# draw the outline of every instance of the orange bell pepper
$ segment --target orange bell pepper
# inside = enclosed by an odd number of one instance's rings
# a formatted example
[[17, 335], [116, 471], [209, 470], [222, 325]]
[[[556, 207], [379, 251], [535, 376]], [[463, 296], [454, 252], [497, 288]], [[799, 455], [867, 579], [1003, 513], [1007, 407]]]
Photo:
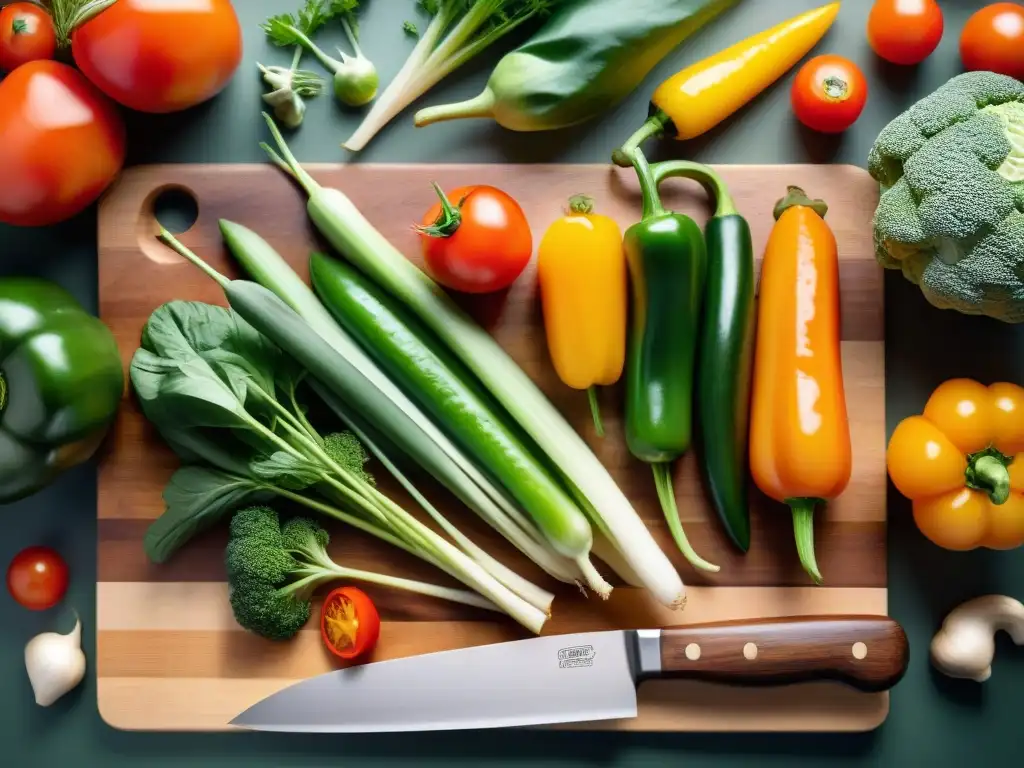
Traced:
[[538, 246], [538, 275], [547, 342], [553, 366], [563, 383], [576, 390], [587, 390], [597, 435], [603, 434], [595, 386], [615, 384], [623, 374], [626, 346], [628, 291], [628, 270], [619, 226], [612, 218], [593, 212], [593, 200], [579, 194], [570, 199], [568, 212], [549, 227]]
[[914, 520], [923, 534], [940, 547], [960, 551], [984, 547], [992, 549], [1013, 549], [1024, 542], [1024, 387], [1002, 381], [987, 387], [971, 379], [952, 379], [940, 385], [928, 399], [922, 414], [905, 418], [894, 431], [887, 450], [887, 469], [898, 491], [912, 501]]
[[814, 554], [813, 513], [816, 506], [842, 494], [851, 476], [852, 452], [843, 380], [840, 340], [840, 304], [837, 240], [824, 218], [828, 208], [822, 200], [810, 200], [800, 188], [790, 187], [788, 196], [776, 205], [775, 220], [765, 251], [760, 278], [750, 442], [750, 468], [756, 484], [768, 497], [791, 506], [798, 557], [806, 572], [819, 584], [823, 581]]

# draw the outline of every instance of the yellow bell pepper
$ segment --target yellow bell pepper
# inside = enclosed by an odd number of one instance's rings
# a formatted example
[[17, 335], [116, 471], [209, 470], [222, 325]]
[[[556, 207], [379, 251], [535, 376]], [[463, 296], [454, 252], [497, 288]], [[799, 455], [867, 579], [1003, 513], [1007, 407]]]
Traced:
[[679, 72], [662, 83], [652, 95], [649, 118], [613, 156], [614, 162], [623, 167], [631, 167], [633, 151], [651, 136], [666, 134], [678, 140], [692, 139], [706, 132], [733, 114], [786, 73], [821, 40], [831, 26], [840, 8], [840, 3], [835, 2], [804, 13], [744, 40]]
[[621, 229], [613, 219], [593, 212], [593, 200], [580, 194], [570, 199], [568, 212], [547, 229], [538, 247], [538, 276], [547, 344], [553, 365], [560, 379], [572, 389], [587, 390], [597, 435], [604, 436], [595, 386], [615, 384], [623, 373], [626, 345], [628, 289], [628, 271], [623, 249]]
[[987, 387], [970, 379], [952, 379], [939, 386], [930, 397], [922, 413], [903, 420], [894, 431], [887, 450], [887, 470], [897, 490], [912, 501], [914, 520], [923, 534], [937, 545], [950, 550], [968, 550], [977, 548], [1012, 549], [1024, 544], [1024, 388], [1004, 381]]

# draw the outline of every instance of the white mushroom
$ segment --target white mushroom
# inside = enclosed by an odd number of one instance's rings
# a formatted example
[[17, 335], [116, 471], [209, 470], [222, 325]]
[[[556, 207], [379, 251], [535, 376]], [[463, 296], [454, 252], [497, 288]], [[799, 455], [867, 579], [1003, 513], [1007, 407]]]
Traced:
[[991, 676], [995, 649], [994, 634], [1000, 630], [1006, 631], [1017, 646], [1024, 645], [1024, 604], [1010, 597], [999, 595], [988, 595], [972, 599], [962, 604], [949, 613], [931, 642], [931, 657], [933, 665], [941, 672], [951, 677], [971, 679], [981, 683]]

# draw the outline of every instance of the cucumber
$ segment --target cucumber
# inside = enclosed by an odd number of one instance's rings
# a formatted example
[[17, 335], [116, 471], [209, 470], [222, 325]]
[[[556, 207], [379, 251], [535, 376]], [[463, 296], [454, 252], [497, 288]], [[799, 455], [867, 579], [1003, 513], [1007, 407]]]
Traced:
[[447, 350], [388, 294], [351, 266], [318, 252], [310, 256], [311, 283], [325, 307], [387, 375], [442, 428], [456, 444], [473, 456], [487, 473], [496, 479], [527, 512], [555, 550], [576, 560], [581, 551], [589, 552], [592, 542], [592, 530], [585, 516], [566, 491], [495, 412], [481, 391], [458, 374]]

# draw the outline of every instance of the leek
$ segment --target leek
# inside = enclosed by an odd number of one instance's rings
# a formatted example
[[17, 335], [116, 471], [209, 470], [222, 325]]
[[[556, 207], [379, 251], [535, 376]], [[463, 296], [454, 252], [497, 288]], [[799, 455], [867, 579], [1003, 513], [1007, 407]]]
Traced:
[[[266, 241], [250, 230], [232, 222], [221, 221], [221, 229], [230, 252], [254, 280], [272, 291], [301, 316], [317, 334], [355, 367], [372, 384], [378, 408], [376, 419], [382, 424], [387, 413], [401, 423], [402, 437], [416, 449], [407, 453], [522, 552], [550, 575], [562, 581], [573, 583], [584, 579], [579, 566], [550, 549], [536, 530], [507, 497], [502, 489], [497, 488], [372, 361], [326, 310], [309, 287]], [[611, 589], [598, 578], [591, 586], [604, 595]], [[326, 402], [337, 412], [344, 410], [333, 397]]]
[[307, 213], [319, 232], [342, 255], [397, 298], [439, 336], [491, 392], [548, 457], [599, 530], [609, 538], [635, 576], [662, 604], [677, 610], [685, 605], [685, 587], [678, 573], [601, 462], [535, 384], [485, 330], [456, 305], [444, 290], [413, 264], [375, 228], [340, 190], [322, 187], [298, 163], [269, 115], [264, 116], [281, 154], [266, 144], [261, 144], [273, 163], [290, 175], [308, 194]]

